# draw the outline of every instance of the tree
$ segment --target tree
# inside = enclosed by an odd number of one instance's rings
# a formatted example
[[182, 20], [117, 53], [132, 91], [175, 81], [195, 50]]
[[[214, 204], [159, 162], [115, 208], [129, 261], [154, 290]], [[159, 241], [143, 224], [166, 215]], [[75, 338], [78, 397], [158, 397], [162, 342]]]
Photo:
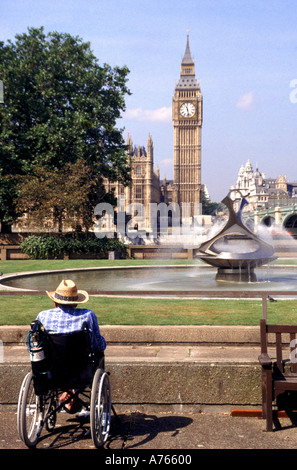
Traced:
[[217, 211], [220, 211], [225, 206], [221, 203], [211, 202], [206, 196], [204, 190], [202, 192], [202, 213], [206, 215], [215, 215]]
[[118, 180], [125, 184], [130, 183], [130, 170], [127, 161], [126, 147], [122, 135], [122, 130], [115, 126], [125, 107], [125, 96], [130, 93], [126, 85], [129, 71], [125, 66], [112, 68], [106, 64], [100, 66], [89, 45], [78, 38], [65, 33], [50, 33], [46, 35], [43, 28], [30, 28], [27, 33], [16, 36], [15, 44], [10, 40], [6, 45], [0, 41], [0, 76], [5, 86], [5, 103], [0, 108], [0, 219], [3, 225], [10, 223], [19, 215], [17, 209], [20, 205], [14, 203], [20, 194], [20, 186], [16, 184], [16, 175], [36, 175], [36, 168], [47, 170], [60, 170], [69, 164], [74, 164], [79, 158], [87, 166], [97, 185], [97, 197], [93, 187], [90, 196], [90, 204], [96, 205], [104, 195], [102, 179]]
[[53, 221], [60, 233], [67, 226], [75, 230], [79, 225], [87, 229], [91, 227], [93, 220], [93, 214], [88, 209], [90, 198], [94, 190], [98, 190], [97, 183], [88, 166], [83, 165], [83, 161], [79, 159], [74, 163], [68, 163], [61, 169], [48, 170], [41, 166], [35, 168], [34, 175], [24, 175], [19, 177], [16, 186], [21, 196], [17, 199], [16, 208], [19, 213], [27, 213], [37, 225], [45, 226], [47, 222], [50, 228]]

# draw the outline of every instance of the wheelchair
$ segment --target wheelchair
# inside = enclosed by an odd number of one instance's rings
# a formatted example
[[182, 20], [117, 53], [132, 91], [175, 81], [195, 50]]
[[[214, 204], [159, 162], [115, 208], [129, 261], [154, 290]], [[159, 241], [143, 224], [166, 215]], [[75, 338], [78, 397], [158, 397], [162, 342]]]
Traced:
[[[31, 324], [31, 329], [25, 341], [31, 356], [31, 370], [25, 377], [20, 388], [17, 412], [17, 422], [18, 434], [27, 447], [34, 448], [39, 441], [44, 425], [48, 432], [52, 432], [55, 427], [58, 413], [63, 410], [67, 412], [67, 404], [74, 399], [79, 405], [79, 409], [89, 412], [91, 437], [96, 448], [101, 448], [108, 439], [111, 421], [111, 410], [116, 414], [111, 403], [111, 394], [109, 374], [104, 367], [104, 353], [92, 353], [90, 335], [86, 324], [81, 331], [64, 334], [48, 334], [40, 322], [36, 321]], [[67, 392], [67, 399], [61, 403], [59, 398], [63, 392]]]

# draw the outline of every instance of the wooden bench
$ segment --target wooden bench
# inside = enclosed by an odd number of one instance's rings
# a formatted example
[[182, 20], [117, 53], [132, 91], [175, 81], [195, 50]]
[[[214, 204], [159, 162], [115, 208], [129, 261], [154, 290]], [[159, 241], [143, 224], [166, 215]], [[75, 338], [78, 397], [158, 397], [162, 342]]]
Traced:
[[[284, 392], [290, 392], [297, 391], [297, 343], [296, 339], [297, 329], [297, 325], [268, 325], [265, 318], [260, 321], [261, 352], [259, 359], [262, 371], [262, 416], [266, 421], [266, 427], [267, 431], [273, 431], [273, 425], [274, 411], [277, 406], [277, 400]], [[292, 412], [291, 405], [284, 394], [285, 413], [290, 416]], [[273, 346], [275, 349], [275, 353], [268, 355], [268, 349]], [[296, 397], [295, 410], [297, 409], [297, 395]]]

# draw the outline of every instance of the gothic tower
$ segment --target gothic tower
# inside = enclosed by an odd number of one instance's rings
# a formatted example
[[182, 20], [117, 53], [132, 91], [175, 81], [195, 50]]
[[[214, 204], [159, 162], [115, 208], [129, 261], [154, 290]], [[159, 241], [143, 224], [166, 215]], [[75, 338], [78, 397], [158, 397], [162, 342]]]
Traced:
[[191, 53], [189, 43], [189, 33], [188, 33], [185, 53], [181, 63], [181, 70], [179, 80], [175, 87], [172, 103], [172, 114], [174, 133], [174, 185], [176, 189], [176, 201], [182, 210], [182, 203], [190, 203], [191, 208], [190, 213], [191, 218], [194, 214], [194, 203], [201, 203], [201, 143], [202, 111], [203, 99], [200, 88], [200, 85], [195, 76], [195, 65]]

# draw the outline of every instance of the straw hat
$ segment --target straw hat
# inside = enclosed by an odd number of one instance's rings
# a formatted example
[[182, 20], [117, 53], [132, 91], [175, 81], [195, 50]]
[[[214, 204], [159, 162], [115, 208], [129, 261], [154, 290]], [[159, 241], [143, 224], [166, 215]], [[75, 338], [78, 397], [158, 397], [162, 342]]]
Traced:
[[86, 302], [89, 300], [89, 296], [87, 292], [82, 290], [78, 290], [75, 284], [72, 280], [63, 280], [54, 292], [50, 292], [46, 291], [46, 292], [50, 299], [59, 304], [81, 304]]

